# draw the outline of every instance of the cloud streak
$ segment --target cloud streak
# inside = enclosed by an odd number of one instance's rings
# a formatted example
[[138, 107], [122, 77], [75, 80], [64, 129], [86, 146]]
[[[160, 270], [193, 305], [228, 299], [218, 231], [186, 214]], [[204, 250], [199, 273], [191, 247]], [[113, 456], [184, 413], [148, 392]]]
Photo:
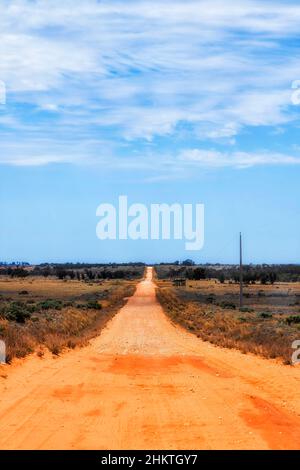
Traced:
[[208, 168], [214, 167], [217, 168], [224, 167], [243, 168], [247, 168], [258, 165], [270, 165], [274, 166], [279, 165], [300, 165], [300, 157], [291, 156], [291, 155], [277, 153], [272, 153], [264, 151], [256, 153], [244, 152], [221, 152], [213, 150], [187, 149], [182, 152], [179, 156], [179, 161], [188, 163], [192, 166], [202, 166]]
[[[202, 141], [235, 147], [236, 140], [251, 128], [263, 127], [296, 126], [299, 117], [290, 104], [290, 83], [300, 77], [300, 63], [293, 41], [300, 28], [300, 6], [295, 2], [239, 0], [231, 4], [224, 0], [191, 0], [180, 2], [163, 0], [151, 2], [133, 0], [128, 2], [85, 0], [69, 1], [48, 0], [47, 6], [40, 0], [5, 0], [0, 2], [0, 26], [1, 30], [0, 53], [0, 79], [6, 82], [8, 93], [8, 105], [0, 111], [0, 132], [4, 132], [2, 162], [16, 164], [44, 164], [48, 162], [89, 162], [91, 153], [94, 161], [102, 153], [90, 148], [95, 139], [108, 141], [109, 154], [114, 161], [121, 158], [123, 146], [129, 143], [130, 159], [142, 154], [140, 146], [156, 145], [156, 155], [161, 155], [159, 140], [163, 139], [168, 154], [172, 154], [174, 138], [181, 148], [181, 164], [191, 162], [186, 156], [187, 139], [192, 140], [196, 149]], [[213, 168], [217, 166], [247, 166], [247, 155], [259, 153], [243, 147], [232, 151], [219, 149], [222, 165], [210, 164]], [[297, 158], [277, 150], [272, 157], [260, 153], [260, 158], [251, 160], [253, 164], [298, 164]], [[20, 157], [20, 147], [8, 152], [7, 144], [15, 133], [23, 148], [23, 158]], [[55, 156], [45, 148], [44, 142], [56, 142]], [[73, 152], [72, 141], [81, 138], [80, 153]], [[206, 165], [215, 160], [202, 157]], [[157, 156], [157, 165], [163, 165], [162, 158]], [[174, 163], [179, 152], [173, 151]]]

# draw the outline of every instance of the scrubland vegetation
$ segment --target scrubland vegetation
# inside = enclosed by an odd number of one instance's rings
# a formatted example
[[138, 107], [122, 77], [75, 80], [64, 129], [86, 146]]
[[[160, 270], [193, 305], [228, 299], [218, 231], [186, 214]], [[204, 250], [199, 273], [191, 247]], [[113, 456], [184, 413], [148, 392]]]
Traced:
[[[239, 266], [235, 265], [207, 264], [201, 265], [197, 265], [191, 260], [186, 260], [181, 263], [177, 262], [174, 264], [161, 264], [156, 266], [156, 271], [159, 279], [166, 279], [183, 278], [191, 280], [210, 279], [217, 279], [222, 283], [226, 281], [230, 283], [239, 283]], [[263, 285], [270, 284], [277, 282], [300, 282], [300, 265], [267, 265], [269, 264], [253, 265], [243, 265], [243, 275], [245, 284], [255, 284], [259, 283]]]
[[89, 281], [107, 279], [139, 279], [143, 274], [145, 267], [144, 263], [130, 263], [118, 265], [114, 263], [110, 264], [67, 263], [62, 264], [46, 263], [34, 266], [27, 265], [26, 263], [11, 265], [0, 263], [0, 275], [5, 275], [13, 278], [40, 277], [51, 278], [55, 277], [59, 279], [65, 279]]
[[[99, 333], [99, 332], [125, 302], [128, 297], [133, 294], [137, 280], [143, 275], [144, 268], [140, 266], [136, 268], [132, 267], [126, 270], [125, 278], [119, 279], [114, 278], [114, 274], [120, 268], [116, 267], [112, 268], [113, 275], [105, 280], [96, 278], [86, 277], [80, 280], [67, 276], [63, 279], [58, 279], [53, 276], [42, 277], [32, 274], [30, 270], [28, 275], [19, 277], [1, 274], [0, 279], [0, 339], [4, 340], [6, 344], [8, 363], [15, 357], [23, 357], [35, 351], [42, 356], [46, 348], [56, 355], [66, 348], [73, 348], [86, 344], [88, 340]], [[107, 273], [110, 268], [106, 268]]]
[[[251, 352], [269, 358], [279, 358], [289, 365], [293, 353], [292, 342], [300, 337], [300, 282], [266, 281], [245, 282], [244, 291], [244, 307], [239, 308], [239, 287], [234, 278], [220, 279], [215, 278], [194, 280], [196, 276], [184, 277], [182, 272], [178, 277], [177, 266], [164, 266], [156, 266], [157, 278], [157, 296], [167, 315], [175, 322], [181, 325], [204, 340], [228, 348], [236, 348], [246, 353]], [[186, 279], [186, 286], [175, 286], [173, 281], [179, 277]], [[289, 275], [283, 270], [277, 270], [273, 268], [278, 277]], [[183, 269], [205, 269], [204, 267], [193, 267]]]

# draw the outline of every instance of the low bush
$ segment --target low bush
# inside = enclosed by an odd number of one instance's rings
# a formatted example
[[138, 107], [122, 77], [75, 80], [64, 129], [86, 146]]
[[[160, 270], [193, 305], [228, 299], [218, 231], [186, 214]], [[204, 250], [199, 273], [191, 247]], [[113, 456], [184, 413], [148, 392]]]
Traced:
[[247, 320], [247, 318], [246, 317], [241, 316], [237, 318], [239, 319], [238, 320], [241, 322], [246, 322]]
[[224, 302], [222, 302], [218, 304], [221, 308], [226, 309], [236, 309], [236, 305], [230, 302], [222, 301]]
[[94, 309], [98, 310], [102, 309], [102, 305], [97, 302], [99, 301], [95, 300], [91, 300], [87, 302], [86, 307], [86, 308], [90, 309]]
[[257, 317], [261, 319], [269, 319], [273, 317], [272, 313], [268, 312], [262, 312], [258, 313]]
[[293, 324], [299, 324], [300, 322], [300, 315], [291, 315], [289, 316], [285, 319], [286, 323], [290, 325]]
[[12, 321], [14, 321], [18, 323], [25, 323], [26, 319], [30, 318], [32, 312], [30, 310], [25, 304], [18, 302], [12, 302], [6, 306], [4, 312], [4, 316], [7, 320]]
[[239, 311], [245, 313], [250, 313], [254, 312], [254, 309], [247, 307], [243, 307], [239, 308]]
[[38, 309], [45, 310], [53, 309], [56, 310], [61, 310], [63, 306], [62, 302], [60, 300], [52, 299], [47, 299], [47, 300], [39, 302], [37, 306]]

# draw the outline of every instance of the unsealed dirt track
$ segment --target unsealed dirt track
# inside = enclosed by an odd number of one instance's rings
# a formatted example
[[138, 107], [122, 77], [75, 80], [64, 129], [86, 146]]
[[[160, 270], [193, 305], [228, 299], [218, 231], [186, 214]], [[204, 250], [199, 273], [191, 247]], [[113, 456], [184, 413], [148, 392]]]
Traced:
[[43, 358], [31, 357], [0, 369], [0, 449], [242, 449], [295, 449], [300, 446], [300, 368], [288, 366], [231, 350], [221, 349], [202, 341], [170, 323], [155, 298], [155, 287], [152, 281], [152, 269], [148, 267], [146, 279], [139, 284], [135, 294], [112, 320], [104, 331], [85, 348], [69, 352], [56, 359], [49, 356]]

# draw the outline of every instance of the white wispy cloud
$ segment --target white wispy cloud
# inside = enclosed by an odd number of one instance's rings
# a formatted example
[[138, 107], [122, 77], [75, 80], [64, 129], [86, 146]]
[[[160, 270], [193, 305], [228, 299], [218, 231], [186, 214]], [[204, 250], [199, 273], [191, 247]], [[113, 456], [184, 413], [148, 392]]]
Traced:
[[[167, 0], [145, 1], [47, 0], [0, 0], [0, 79], [6, 82], [8, 93], [8, 105], [0, 111], [6, 131], [31, 131], [24, 139], [24, 158], [19, 157], [19, 149], [1, 156], [1, 161], [23, 164], [39, 164], [56, 161], [86, 161], [94, 151], [82, 151], [81, 156], [70, 147], [73, 135], [90, 142], [98, 131], [100, 140], [111, 132], [112, 147], [116, 149], [115, 142], [153, 141], [156, 137], [177, 138], [181, 126], [187, 126], [193, 139], [215, 141], [234, 147], [237, 138], [246, 127], [269, 126], [276, 128], [293, 122], [300, 117], [290, 107], [290, 86], [292, 81], [300, 77], [300, 60], [292, 41], [300, 29], [300, 5], [296, 2], [241, 0], [188, 0], [184, 2]], [[55, 129], [60, 138], [55, 155], [47, 150], [42, 142], [55, 140]], [[219, 159], [226, 166], [227, 159], [238, 160], [244, 158], [237, 151]], [[297, 163], [283, 153], [280, 157], [287, 163]], [[256, 164], [269, 164], [271, 157], [257, 160]], [[279, 160], [274, 156], [274, 165]]]
[[199, 165], [207, 168], [214, 167], [223, 167], [248, 168], [257, 165], [283, 165], [288, 164], [296, 165], [300, 164], [300, 157], [296, 157], [291, 155], [278, 153], [273, 153], [265, 151], [259, 152], [221, 152], [214, 150], [192, 149], [186, 149], [178, 156], [178, 160], [182, 162], [188, 162], [190, 165], [195, 166]]

